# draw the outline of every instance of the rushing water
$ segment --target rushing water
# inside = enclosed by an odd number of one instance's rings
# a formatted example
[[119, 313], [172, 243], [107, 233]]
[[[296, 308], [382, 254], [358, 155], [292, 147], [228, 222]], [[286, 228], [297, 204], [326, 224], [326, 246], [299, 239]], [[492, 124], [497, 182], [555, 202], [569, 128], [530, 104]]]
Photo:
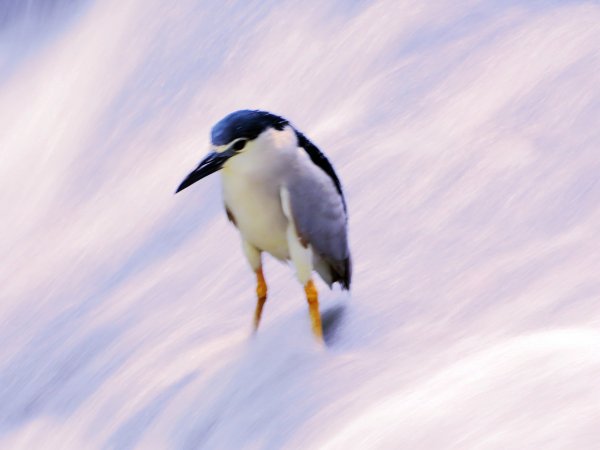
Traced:
[[[596, 448], [600, 438], [600, 239], [600, 7], [593, 2], [239, 1], [4, 1], [0, 6], [0, 448], [47, 449], [117, 448], [297, 449], [400, 448]], [[253, 275], [243, 258], [236, 231], [226, 222], [216, 175], [173, 197], [174, 188], [206, 151], [210, 125], [239, 108], [261, 108], [286, 116], [328, 154], [341, 177], [348, 200], [355, 278], [350, 296], [320, 285], [329, 343], [327, 351], [313, 345], [302, 292], [289, 267], [267, 260], [266, 267], [270, 296], [259, 335], [249, 339], [254, 299]]]

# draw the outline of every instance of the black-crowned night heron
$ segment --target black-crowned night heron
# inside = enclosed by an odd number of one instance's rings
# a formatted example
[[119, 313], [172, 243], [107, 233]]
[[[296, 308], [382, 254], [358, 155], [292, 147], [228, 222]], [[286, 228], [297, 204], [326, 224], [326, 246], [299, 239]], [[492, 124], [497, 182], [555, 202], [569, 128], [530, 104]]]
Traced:
[[265, 251], [281, 261], [292, 260], [298, 279], [303, 284], [308, 302], [312, 328], [317, 339], [322, 340], [322, 330], [317, 291], [312, 279], [313, 268], [330, 287], [337, 282], [347, 291], [350, 287], [352, 267], [347, 235], [347, 210], [340, 182], [331, 164], [319, 149], [285, 119], [264, 111], [242, 110], [228, 115], [214, 126], [211, 133], [211, 151], [177, 188], [178, 192], [210, 174], [221, 170], [222, 187], [227, 217], [237, 228], [241, 234], [244, 253], [257, 277], [257, 303], [254, 319], [254, 330], [257, 331], [267, 294], [267, 286], [263, 275], [261, 254]]

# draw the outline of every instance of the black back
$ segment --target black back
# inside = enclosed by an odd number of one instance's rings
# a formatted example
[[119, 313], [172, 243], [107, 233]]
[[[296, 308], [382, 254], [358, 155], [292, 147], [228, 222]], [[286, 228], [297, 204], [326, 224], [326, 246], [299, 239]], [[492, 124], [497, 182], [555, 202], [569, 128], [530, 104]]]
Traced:
[[294, 129], [298, 140], [298, 145], [304, 149], [308, 154], [312, 162], [323, 170], [332, 180], [336, 188], [342, 199], [345, 211], [346, 209], [346, 205], [344, 196], [342, 190], [341, 183], [332, 165], [323, 153], [307, 138], [300, 132]]

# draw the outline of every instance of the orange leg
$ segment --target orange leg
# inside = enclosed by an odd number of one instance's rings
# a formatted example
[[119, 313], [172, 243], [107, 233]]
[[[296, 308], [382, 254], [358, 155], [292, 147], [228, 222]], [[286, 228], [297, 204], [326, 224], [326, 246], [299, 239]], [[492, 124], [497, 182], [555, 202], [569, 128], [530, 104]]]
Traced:
[[317, 290], [312, 280], [309, 280], [305, 286], [305, 291], [309, 307], [309, 311], [311, 322], [313, 332], [318, 341], [323, 342], [323, 337], [321, 319], [319, 311], [318, 294]]
[[256, 270], [257, 284], [256, 292], [257, 294], [257, 303], [255, 311], [254, 320], [254, 332], [256, 332], [258, 328], [260, 321], [264, 304], [265, 304], [267, 296], [267, 287], [262, 270], [262, 267]]

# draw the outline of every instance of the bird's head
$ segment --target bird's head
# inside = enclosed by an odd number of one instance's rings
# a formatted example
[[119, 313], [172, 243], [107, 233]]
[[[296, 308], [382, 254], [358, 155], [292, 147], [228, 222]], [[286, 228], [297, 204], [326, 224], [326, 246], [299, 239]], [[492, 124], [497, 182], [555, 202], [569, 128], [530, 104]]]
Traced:
[[184, 189], [203, 178], [223, 168], [227, 161], [246, 151], [261, 133], [269, 129], [282, 130], [289, 125], [288, 121], [278, 116], [264, 111], [252, 110], [240, 110], [227, 115], [212, 128], [211, 135], [211, 151], [200, 163], [183, 181], [177, 189], [176, 193]]

